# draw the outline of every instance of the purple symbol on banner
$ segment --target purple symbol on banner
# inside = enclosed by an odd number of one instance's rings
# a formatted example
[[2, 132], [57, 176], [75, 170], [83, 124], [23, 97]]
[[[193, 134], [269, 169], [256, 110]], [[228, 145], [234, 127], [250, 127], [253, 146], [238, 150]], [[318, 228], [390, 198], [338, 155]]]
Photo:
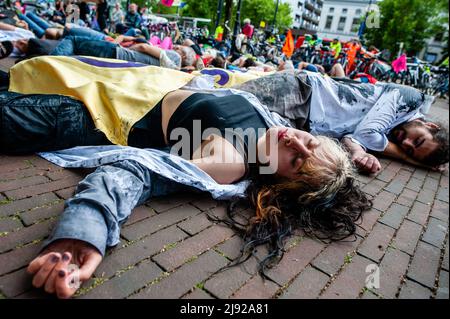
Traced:
[[94, 66], [100, 67], [115, 68], [136, 67], [144, 67], [148, 65], [140, 63], [132, 62], [123, 62], [119, 63], [103, 61], [98, 60], [85, 57], [81, 57], [77, 56], [78, 57], [73, 57], [76, 59], [87, 64]]
[[218, 84], [223, 86], [224, 85], [229, 81], [229, 75], [226, 71], [219, 69], [204, 69], [200, 71], [200, 73], [214, 76], [219, 75], [220, 79], [217, 82]]

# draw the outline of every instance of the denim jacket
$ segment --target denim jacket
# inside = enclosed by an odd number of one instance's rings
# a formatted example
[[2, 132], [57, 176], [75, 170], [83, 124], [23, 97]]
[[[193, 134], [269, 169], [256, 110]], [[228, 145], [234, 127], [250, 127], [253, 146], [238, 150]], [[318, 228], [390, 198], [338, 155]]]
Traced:
[[[167, 150], [149, 149], [142, 149], [112, 145], [110, 146], [87, 146], [52, 152], [38, 153], [44, 158], [55, 164], [66, 168], [83, 167], [98, 167], [96, 171], [90, 174], [78, 184], [76, 196], [66, 201], [65, 209], [50, 237], [44, 242], [44, 246], [58, 239], [66, 238], [82, 240], [92, 244], [103, 254], [108, 246], [113, 246], [119, 244], [120, 226], [126, 221], [134, 207], [143, 203], [153, 197], [180, 191], [185, 188], [195, 189], [208, 192], [216, 199], [222, 200], [245, 196], [245, 191], [248, 185], [248, 181], [227, 185], [219, 184], [195, 165], [179, 156], [171, 155]], [[253, 94], [231, 89], [202, 89], [201, 92], [210, 92], [219, 96], [234, 94], [239, 94], [248, 99], [262, 116], [269, 127], [274, 126], [290, 126], [288, 122], [275, 113], [270, 112]], [[195, 86], [188, 89], [196, 89]]]

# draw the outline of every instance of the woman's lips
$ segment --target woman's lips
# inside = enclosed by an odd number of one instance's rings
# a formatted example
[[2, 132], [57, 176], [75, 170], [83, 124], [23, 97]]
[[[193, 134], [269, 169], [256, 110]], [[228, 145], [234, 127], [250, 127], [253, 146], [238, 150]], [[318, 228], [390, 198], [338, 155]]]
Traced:
[[282, 130], [281, 129], [278, 133], [278, 141], [280, 141], [286, 134], [288, 130], [286, 129]]

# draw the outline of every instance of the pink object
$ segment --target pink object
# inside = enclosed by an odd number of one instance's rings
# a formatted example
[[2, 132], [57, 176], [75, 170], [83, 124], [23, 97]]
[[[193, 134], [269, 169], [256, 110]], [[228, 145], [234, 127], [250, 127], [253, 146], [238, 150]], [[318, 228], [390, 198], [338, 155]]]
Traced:
[[172, 6], [172, 5], [174, 1], [175, 0], [161, 0], [161, 4], [165, 5], [163, 6], [168, 6], [168, 7]]
[[173, 43], [171, 38], [170, 37], [166, 37], [161, 41], [160, 37], [154, 36], [148, 41], [153, 45], [165, 50], [172, 50], [173, 46]]
[[392, 65], [394, 72], [398, 74], [398, 73], [407, 69], [407, 61], [406, 54], [402, 54], [401, 56], [392, 62]]

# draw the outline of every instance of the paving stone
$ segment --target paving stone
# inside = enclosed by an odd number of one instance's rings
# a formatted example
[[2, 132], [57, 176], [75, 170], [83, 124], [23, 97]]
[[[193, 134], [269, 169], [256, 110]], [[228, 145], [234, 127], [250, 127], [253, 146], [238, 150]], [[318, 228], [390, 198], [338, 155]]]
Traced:
[[137, 222], [156, 215], [156, 212], [151, 208], [147, 206], [143, 205], [140, 206], [135, 208], [124, 225], [124, 227], [129, 226]]
[[187, 203], [192, 199], [192, 194], [177, 194], [177, 196], [163, 196], [156, 198], [151, 199], [147, 204], [148, 205], [152, 208], [158, 213], [164, 212]]
[[46, 219], [53, 217], [58, 216], [63, 212], [64, 208], [64, 202], [60, 201], [61, 202], [56, 202], [49, 206], [46, 206], [20, 213], [20, 217], [26, 226], [29, 226], [34, 224], [38, 221]]
[[148, 258], [156, 254], [166, 246], [180, 241], [187, 237], [187, 235], [175, 226], [171, 226], [139, 241], [121, 249], [116, 250], [106, 257], [96, 270], [94, 274], [98, 277], [108, 278], [115, 274], [118, 271], [133, 265], [144, 259]]
[[276, 293], [280, 286], [273, 282], [268, 280], [263, 280], [261, 276], [255, 275], [233, 295], [230, 299], [268, 299], [273, 297]]
[[20, 200], [8, 201], [8, 203], [0, 204], [0, 217], [8, 216], [34, 208], [40, 207], [56, 201], [60, 199], [55, 194], [51, 193], [46, 193], [44, 194]]
[[404, 218], [407, 214], [409, 210], [408, 207], [400, 205], [396, 203], [393, 203], [385, 213], [379, 221], [384, 224], [396, 229], [398, 229], [400, 226]]
[[396, 179], [392, 181], [383, 189], [389, 192], [393, 193], [397, 195], [401, 194], [406, 184], [403, 182], [397, 179]]
[[185, 219], [196, 215], [201, 213], [198, 209], [190, 205], [184, 205], [169, 210], [162, 213], [146, 219], [130, 226], [122, 228], [122, 236], [129, 240], [135, 240], [151, 234], [161, 229], [172, 225]]
[[396, 297], [397, 292], [406, 273], [409, 264], [410, 256], [396, 249], [388, 249], [381, 262], [379, 266], [379, 276], [380, 280], [379, 285], [379, 289], [375, 287], [371, 289], [376, 293], [384, 298], [392, 299]]
[[434, 200], [436, 192], [428, 189], [424, 189], [422, 188], [418, 195], [416, 200], [427, 205], [430, 205]]
[[435, 283], [436, 274], [438, 270], [440, 257], [440, 249], [426, 243], [419, 241], [419, 242], [408, 272], [407, 277], [431, 289], [434, 287]]
[[14, 190], [19, 189], [23, 187], [29, 186], [36, 185], [48, 182], [50, 181], [47, 177], [37, 175], [39, 176], [32, 176], [20, 179], [16, 179], [11, 181], [4, 182], [0, 182], [0, 192], [2, 192]]
[[371, 209], [363, 213], [362, 218], [362, 219], [358, 225], [367, 232], [370, 232], [378, 220], [381, 215], [380, 211], [373, 209]]
[[182, 299], [214, 299], [214, 298], [203, 290], [201, 289], [196, 288], [191, 292], [182, 297]]
[[0, 277], [0, 290], [6, 297], [11, 298], [23, 293], [32, 288], [32, 276], [27, 274], [26, 269], [22, 269], [17, 271]]
[[217, 225], [218, 226], [213, 226], [201, 232], [196, 235], [185, 240], [174, 248], [157, 255], [152, 259], [155, 261], [167, 271], [170, 271], [180, 266], [193, 256], [196, 256], [211, 248], [229, 238], [234, 234], [234, 231], [228, 227], [221, 226]]
[[435, 200], [432, 207], [430, 215], [433, 217], [441, 220], [448, 223], [449, 217], [449, 204], [438, 200]]
[[329, 276], [309, 266], [305, 270], [301, 272], [299, 276], [292, 282], [280, 297], [282, 299], [310, 299], [317, 298], [322, 289], [324, 288], [329, 279]]
[[284, 255], [281, 261], [267, 272], [267, 275], [278, 284], [282, 286], [288, 282], [304, 269], [323, 249], [325, 245], [315, 240], [308, 238], [304, 238], [295, 246], [289, 249]]
[[405, 188], [397, 199], [396, 201], [397, 203], [407, 207], [411, 207], [413, 204], [418, 194], [418, 193], [414, 191], [407, 188]]
[[409, 181], [406, 186], [406, 188], [408, 188], [418, 193], [419, 192], [421, 191], [423, 183], [423, 180], [422, 180], [412, 177]]
[[46, 221], [29, 227], [23, 228], [18, 231], [10, 233], [5, 236], [1, 237], [0, 253], [2, 253], [18, 246], [32, 242], [34, 240], [41, 239], [48, 236], [55, 224], [55, 221]]
[[402, 287], [398, 298], [401, 299], [430, 299], [430, 298], [432, 294], [431, 290], [428, 289], [420, 285], [415, 282], [410, 280], [406, 280]]
[[396, 197], [395, 194], [390, 193], [385, 191], [381, 191], [373, 200], [373, 208], [374, 208], [382, 212], [386, 211], [392, 203]]
[[352, 255], [362, 240], [360, 237], [356, 237], [354, 241], [348, 242], [341, 241], [339, 242], [334, 242], [329, 245], [313, 260], [311, 264], [315, 267], [328, 274], [329, 275], [335, 275], [339, 270], [347, 261], [348, 255]]
[[442, 264], [442, 269], [449, 271], [449, 249], [448, 236], [447, 239], [447, 244], [446, 244], [444, 256]]
[[8, 233], [19, 229], [23, 227], [23, 226], [19, 219], [10, 217], [11, 218], [6, 218], [0, 219], [0, 234], [4, 233]]
[[363, 242], [358, 249], [358, 253], [377, 262], [379, 262], [383, 256], [394, 234], [395, 230], [390, 227], [377, 223], [374, 227], [372, 231], [369, 235]]
[[376, 180], [374, 180], [369, 184], [365, 186], [362, 190], [366, 193], [373, 196], [377, 195], [386, 185], [386, 183], [382, 181]]
[[10, 199], [18, 200], [24, 198], [42, 194], [58, 190], [72, 186], [77, 185], [81, 178], [67, 178], [61, 180], [30, 186], [21, 188], [16, 190], [8, 191], [4, 192], [6, 196]]
[[440, 273], [438, 287], [436, 294], [436, 299], [449, 299], [449, 272], [447, 271], [442, 270]]
[[367, 259], [358, 255], [356, 255], [352, 258], [352, 262], [346, 266], [320, 297], [320, 298], [325, 299], [352, 299], [357, 298], [362, 290], [365, 286], [366, 279], [368, 275], [366, 272], [367, 266], [373, 264], [373, 261]]
[[438, 188], [439, 184], [439, 180], [437, 179], [431, 178], [429, 175], [425, 180], [424, 185], [423, 183], [423, 188], [433, 190], [431, 191], [436, 191]]
[[449, 189], [447, 188], [441, 187], [440, 186], [436, 195], [436, 199], [443, 201], [448, 203], [449, 201]]
[[146, 260], [133, 268], [109, 280], [85, 294], [79, 299], [120, 299], [126, 297], [136, 291], [145, 286], [145, 284], [150, 282], [158, 277], [162, 274], [162, 270], [154, 263], [149, 260]]
[[0, 254], [0, 275], [2, 275], [13, 271], [28, 265], [33, 259], [37, 257], [41, 249], [41, 244], [31, 244], [19, 249], [15, 249], [7, 253]]
[[448, 224], [445, 222], [441, 220], [433, 218], [430, 218], [425, 233], [423, 234], [422, 241], [426, 242], [440, 248], [443, 246], [448, 228]]
[[409, 255], [413, 255], [417, 244], [421, 235], [423, 228], [422, 226], [408, 220], [404, 220], [403, 224], [401, 226], [396, 234], [392, 244], [394, 247], [409, 254]]
[[431, 209], [430, 205], [424, 204], [419, 202], [415, 202], [408, 215], [407, 216], [408, 219], [417, 223], [423, 226], [425, 226], [427, 222], [429, 214]]
[[197, 284], [208, 278], [210, 274], [218, 270], [227, 265], [227, 259], [212, 251], [207, 252], [191, 262], [185, 264], [167, 277], [164, 278], [143, 290], [137, 294], [131, 296], [132, 299], [155, 299], [178, 298], [184, 295]]

